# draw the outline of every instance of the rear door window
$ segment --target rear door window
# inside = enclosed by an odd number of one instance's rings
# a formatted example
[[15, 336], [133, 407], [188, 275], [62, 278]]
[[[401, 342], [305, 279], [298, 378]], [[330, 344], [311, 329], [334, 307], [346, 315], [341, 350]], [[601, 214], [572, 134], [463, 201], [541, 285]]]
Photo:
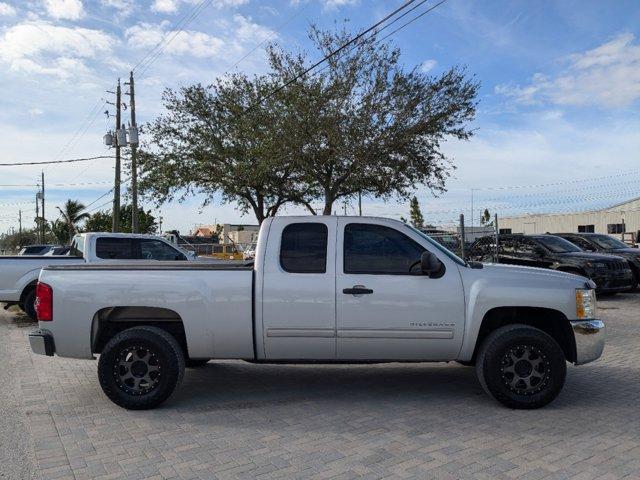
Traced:
[[101, 237], [96, 240], [96, 257], [103, 259], [132, 259], [136, 258], [134, 254], [132, 240], [127, 238], [119, 238]]
[[284, 229], [282, 233], [280, 252], [280, 263], [283, 270], [290, 273], [326, 273], [328, 229], [324, 223], [314, 223], [306, 222], [287, 225]]

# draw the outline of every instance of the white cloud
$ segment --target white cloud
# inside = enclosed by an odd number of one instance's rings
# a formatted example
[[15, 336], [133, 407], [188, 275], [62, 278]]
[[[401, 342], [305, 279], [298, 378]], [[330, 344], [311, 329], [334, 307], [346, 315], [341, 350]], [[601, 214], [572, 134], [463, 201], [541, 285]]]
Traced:
[[101, 0], [101, 4], [104, 6], [113, 8], [117, 10], [120, 17], [125, 17], [129, 15], [133, 12], [135, 6], [133, 0]]
[[83, 5], [81, 0], [44, 0], [44, 5], [48, 15], [56, 19], [60, 19], [77, 20], [83, 17], [84, 15]]
[[335, 9], [346, 6], [351, 6], [359, 4], [359, 0], [322, 0], [322, 3], [325, 8], [329, 10], [331, 9]]
[[152, 10], [157, 12], [164, 13], [175, 13], [178, 9], [178, 0], [155, 0], [151, 7]]
[[[334, 10], [342, 7], [358, 5], [360, 2], [360, 0], [317, 0], [322, 5], [324, 10]], [[290, 0], [290, 5], [297, 6], [302, 3], [306, 3], [311, 0]]]
[[14, 16], [16, 13], [16, 9], [12, 6], [4, 2], [0, 2], [0, 16]]
[[[172, 14], [178, 11], [181, 3], [194, 4], [198, 4], [199, 0], [154, 0], [150, 10], [160, 13], [167, 13]], [[235, 7], [245, 4], [250, 0], [214, 0], [211, 4], [214, 8]]]
[[633, 34], [623, 34], [594, 49], [578, 54], [571, 55], [568, 59], [568, 67], [562, 72], [555, 76], [536, 73], [528, 85], [499, 85], [495, 88], [496, 93], [510, 97], [523, 104], [550, 103], [561, 105], [581, 106], [594, 105], [608, 108], [625, 107], [640, 99], [640, 45], [636, 42]]
[[111, 36], [101, 31], [76, 27], [66, 27], [53, 25], [47, 22], [38, 21], [18, 24], [6, 29], [0, 38], [0, 63], [6, 64], [12, 71], [56, 76], [62, 78], [66, 78], [73, 74], [89, 73], [85, 64], [85, 60], [94, 58], [99, 54], [110, 54], [114, 41]]
[[244, 45], [255, 44], [272, 37], [274, 33], [268, 28], [253, 22], [249, 19], [240, 15], [234, 15], [232, 23], [222, 22], [220, 31], [224, 36], [216, 36], [193, 30], [180, 31], [166, 30], [167, 22], [156, 24], [140, 23], [126, 30], [125, 35], [128, 45], [134, 48], [147, 49], [153, 48], [164, 38], [172, 39], [165, 48], [164, 54], [179, 56], [188, 55], [198, 58], [225, 57], [241, 52]]
[[191, 55], [198, 58], [213, 57], [218, 56], [225, 42], [222, 39], [202, 32], [194, 31], [166, 31], [159, 25], [154, 25], [141, 23], [126, 30], [125, 35], [127, 39], [128, 45], [137, 48], [149, 49], [154, 47], [168, 34], [168, 38], [172, 38], [171, 43], [169, 43], [164, 52], [170, 55]]
[[437, 61], [433, 59], [428, 59], [421, 64], [420, 69], [423, 73], [426, 73], [432, 70], [437, 65]]

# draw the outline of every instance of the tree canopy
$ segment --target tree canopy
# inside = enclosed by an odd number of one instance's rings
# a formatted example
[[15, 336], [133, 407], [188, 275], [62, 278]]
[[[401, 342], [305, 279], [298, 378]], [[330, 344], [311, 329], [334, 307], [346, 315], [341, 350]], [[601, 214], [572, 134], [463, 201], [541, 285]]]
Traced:
[[[210, 86], [196, 85], [165, 91], [163, 100], [166, 112], [145, 127], [147, 138], [140, 162], [143, 191], [159, 203], [194, 194], [204, 194], [206, 205], [219, 193], [223, 201], [236, 201], [243, 211], [252, 211], [259, 222], [276, 214], [284, 204], [304, 205], [315, 214], [310, 202], [322, 201], [322, 214], [331, 214], [334, 203], [360, 194], [382, 198], [408, 198], [418, 185], [424, 185], [435, 192], [443, 191], [453, 165], [440, 148], [448, 138], [467, 140], [472, 134], [469, 124], [475, 114], [478, 83], [461, 68], [454, 67], [437, 76], [426, 75], [417, 67], [405, 69], [400, 60], [400, 50], [366, 35], [327, 62], [326, 66], [292, 81], [310, 65], [309, 55], [303, 52], [294, 53], [272, 43], [268, 48], [269, 73], [251, 77], [238, 73], [219, 78]], [[324, 31], [312, 26], [309, 35], [320, 56], [327, 55], [352, 38], [347, 30]]]
[[[84, 231], [91, 232], [110, 232], [112, 229], [112, 223], [113, 219], [111, 211], [97, 211], [89, 216], [84, 225]], [[146, 211], [142, 208], [138, 208], [138, 233], [147, 234], [154, 234], [157, 230], [157, 225], [156, 218], [152, 215], [151, 210]], [[121, 205], [120, 210], [121, 227], [119, 232], [127, 233], [131, 233], [132, 205]]]

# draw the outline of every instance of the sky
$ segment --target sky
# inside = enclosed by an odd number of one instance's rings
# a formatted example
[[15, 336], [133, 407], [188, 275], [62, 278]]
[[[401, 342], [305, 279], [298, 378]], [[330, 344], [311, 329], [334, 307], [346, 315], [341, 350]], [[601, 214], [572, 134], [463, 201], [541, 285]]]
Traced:
[[[453, 224], [462, 212], [477, 222], [484, 207], [503, 216], [528, 213], [573, 211], [604, 207], [640, 195], [640, 3], [636, 0], [603, 2], [594, 0], [449, 0], [388, 39], [402, 50], [402, 61], [406, 68], [418, 67], [435, 76], [455, 65], [464, 66], [481, 84], [473, 137], [468, 142], [448, 141], [442, 148], [456, 167], [447, 184], [447, 192], [436, 197], [425, 188], [415, 187], [428, 223], [445, 226]], [[114, 154], [101, 141], [105, 132], [113, 127], [113, 108], [110, 104], [118, 77], [125, 80], [130, 70], [164, 38], [172, 40], [160, 54], [136, 69], [136, 101], [139, 125], [162, 113], [162, 90], [200, 82], [206, 84], [229, 71], [260, 73], [266, 71], [264, 42], [276, 41], [288, 49], [308, 51], [310, 59], [320, 58], [307, 39], [309, 24], [331, 29], [345, 21], [354, 32], [370, 26], [405, 1], [395, 0], [0, 0], [0, 77], [3, 93], [0, 97], [0, 163], [33, 162]], [[45, 170], [47, 219], [56, 218], [56, 207], [71, 197], [93, 209], [109, 209], [114, 172], [111, 158], [87, 162], [43, 166], [0, 167], [0, 233], [17, 227], [18, 210], [22, 210], [24, 227], [34, 225], [36, 181]], [[187, 232], [197, 225], [217, 222], [255, 223], [253, 216], [242, 216], [233, 204], [221, 204], [219, 199], [202, 209], [202, 198], [158, 206], [144, 201], [144, 207], [163, 217], [163, 228]], [[408, 216], [408, 202], [364, 198], [363, 214], [395, 217]], [[340, 213], [356, 214], [355, 204], [335, 206]], [[289, 207], [286, 214], [307, 212]], [[430, 0], [416, 14], [436, 3]]]

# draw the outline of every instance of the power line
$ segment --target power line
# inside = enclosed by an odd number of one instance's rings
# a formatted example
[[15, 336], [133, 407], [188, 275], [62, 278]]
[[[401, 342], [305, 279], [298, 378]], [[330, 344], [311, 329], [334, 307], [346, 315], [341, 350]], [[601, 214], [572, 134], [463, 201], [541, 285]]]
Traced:
[[[416, 17], [415, 17], [384, 37], [377, 39], [373, 44], [377, 44], [388, 38], [421, 17], [438, 7], [447, 0], [443, 0], [431, 7]], [[430, 0], [422, 0], [407, 11], [379, 29], [375, 32], [374, 32], [370, 38], [374, 37], [412, 12]], [[328, 64], [321, 69], [315, 72], [314, 75], [320, 74], [331, 66]], [[345, 54], [349, 53], [355, 49], [357, 45], [354, 45], [345, 52]]]
[[[86, 182], [64, 183], [53, 183], [48, 185], [48, 188], [57, 187], [80, 186], [99, 185], [112, 183], [109, 181], [92, 181], [90, 182]], [[0, 184], [0, 187], [6, 188], [21, 187], [39, 187], [39, 184]]]
[[[245, 114], [252, 109], [278, 93], [301, 78], [345, 49], [361, 38], [369, 33], [416, 1], [417, 0], [408, 0], [402, 5], [362, 32], [354, 37], [313, 64], [309, 67], [269, 93], [250, 106], [242, 113]], [[442, 0], [441, 3], [442, 3], [447, 0]]]
[[441, 0], [441, 1], [429, 8], [423, 12], [402, 25], [380, 39], [379, 41], [382, 41], [388, 38], [404, 28], [419, 19], [425, 15], [438, 7], [448, 0]]
[[142, 69], [139, 76], [141, 77], [158, 58], [163, 54], [166, 49], [177, 36], [184, 31], [185, 28], [207, 7], [211, 4], [212, 0], [202, 0], [191, 10], [191, 14], [186, 14], [176, 26], [178, 29], [167, 33], [155, 47], [140, 61], [131, 70], [135, 72], [140, 66]]
[[110, 156], [95, 156], [93, 157], [81, 158], [61, 160], [57, 160], [36, 162], [26, 162], [8, 163], [4, 163], [0, 164], [0, 167], [5, 166], [18, 166], [37, 165], [52, 164], [73, 163], [78, 162], [89, 161], [99, 159], [112, 159], [116, 157]]

